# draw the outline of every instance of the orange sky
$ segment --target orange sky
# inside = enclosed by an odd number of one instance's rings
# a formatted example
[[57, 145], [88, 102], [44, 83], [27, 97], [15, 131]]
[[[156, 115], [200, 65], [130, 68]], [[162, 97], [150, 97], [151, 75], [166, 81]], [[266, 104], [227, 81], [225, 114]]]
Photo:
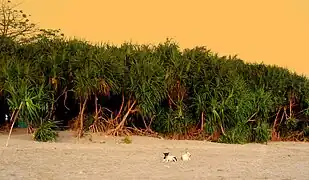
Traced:
[[117, 44], [127, 41], [142, 43], [152, 43], [163, 42], [167, 37], [174, 38], [182, 48], [203, 45], [222, 55], [237, 54], [242, 59], [246, 61], [280, 65], [304, 74], [309, 75], [309, 0], [260, 0], [256, 1], [242, 0], [150, 0], [90, 0], [23, 0], [22, 9], [33, 16], [31, 20], [38, 23], [43, 28], [60, 28], [67, 36], [74, 36], [97, 42], [111, 42]]

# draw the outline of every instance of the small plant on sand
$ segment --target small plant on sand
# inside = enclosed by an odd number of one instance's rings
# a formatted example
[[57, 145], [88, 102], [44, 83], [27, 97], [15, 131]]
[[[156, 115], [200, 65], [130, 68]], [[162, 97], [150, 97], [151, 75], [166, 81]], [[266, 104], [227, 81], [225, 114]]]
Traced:
[[128, 136], [125, 136], [127, 137], [123, 138], [121, 142], [127, 144], [131, 144], [132, 143], [132, 139]]
[[45, 142], [50, 141], [55, 141], [58, 136], [58, 134], [55, 130], [55, 129], [57, 126], [55, 122], [51, 121], [45, 121], [47, 122], [43, 122], [39, 128], [34, 132], [34, 140], [37, 141]]

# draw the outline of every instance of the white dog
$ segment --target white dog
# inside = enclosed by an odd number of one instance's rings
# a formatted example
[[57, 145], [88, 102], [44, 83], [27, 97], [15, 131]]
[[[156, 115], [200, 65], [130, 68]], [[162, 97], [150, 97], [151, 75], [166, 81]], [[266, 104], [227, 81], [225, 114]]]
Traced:
[[163, 162], [176, 162], [177, 161], [177, 157], [175, 156], [169, 155], [169, 152], [165, 153], [163, 153], [164, 155]]
[[185, 153], [181, 155], [181, 160], [183, 161], [187, 161], [191, 160], [191, 155], [187, 150]]

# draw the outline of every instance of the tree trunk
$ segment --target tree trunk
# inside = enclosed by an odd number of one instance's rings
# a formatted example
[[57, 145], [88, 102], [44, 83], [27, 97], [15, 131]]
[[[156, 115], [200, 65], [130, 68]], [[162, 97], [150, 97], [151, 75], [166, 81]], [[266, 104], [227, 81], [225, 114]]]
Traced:
[[200, 126], [202, 132], [204, 128], [204, 112], [202, 112], [201, 117], [201, 128]]
[[78, 137], [81, 138], [83, 134], [83, 128], [84, 114], [85, 109], [87, 101], [88, 98], [86, 98], [83, 102], [82, 109], [81, 107], [80, 114], [80, 118], [79, 116], [80, 120], [80, 127]]
[[98, 108], [97, 99], [98, 99], [96, 95], [95, 96], [95, 119], [94, 120], [96, 124], [98, 121]]

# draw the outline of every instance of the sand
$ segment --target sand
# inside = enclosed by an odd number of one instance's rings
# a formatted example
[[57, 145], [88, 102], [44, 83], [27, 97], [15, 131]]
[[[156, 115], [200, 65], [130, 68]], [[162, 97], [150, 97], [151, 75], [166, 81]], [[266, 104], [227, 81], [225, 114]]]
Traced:
[[[11, 179], [36, 180], [53, 179], [57, 180], [94, 179], [156, 179], [160, 180], [205, 179], [209, 180], [214, 179], [290, 179], [305, 180], [309, 179], [309, 143], [283, 142], [274, 142], [267, 145], [257, 144], [252, 144], [238, 145], [214, 143], [203, 141], [167, 140], [155, 138], [132, 136], [132, 144], [127, 144], [121, 143], [121, 137], [116, 138], [110, 137], [92, 135], [78, 141], [69, 131], [65, 132], [60, 132], [60, 136], [58, 142], [52, 143], [43, 143], [32, 141], [30, 135], [14, 132], [10, 141], [9, 147], [5, 147], [7, 134], [0, 135], [0, 179], [10, 180]], [[178, 156], [187, 148], [192, 155], [191, 161], [184, 162], [180, 161], [173, 163], [162, 163], [163, 151], [169, 150], [174, 155]]]

